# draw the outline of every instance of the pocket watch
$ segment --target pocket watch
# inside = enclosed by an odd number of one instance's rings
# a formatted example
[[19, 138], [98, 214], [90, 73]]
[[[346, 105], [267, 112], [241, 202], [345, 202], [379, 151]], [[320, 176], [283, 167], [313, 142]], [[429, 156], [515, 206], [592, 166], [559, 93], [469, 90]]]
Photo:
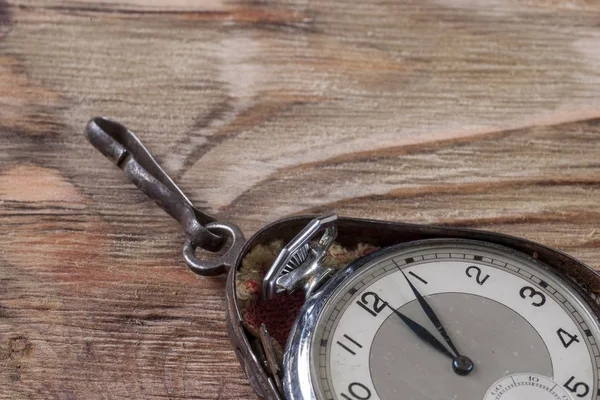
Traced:
[[[89, 141], [116, 164], [143, 191], [181, 224], [187, 236], [182, 253], [190, 270], [201, 275], [228, 274], [226, 289], [228, 330], [235, 351], [258, 397], [269, 399], [308, 400], [433, 400], [442, 399], [467, 400], [600, 400], [600, 275], [583, 263], [559, 251], [525, 239], [492, 232], [323, 215], [291, 217], [272, 222], [247, 240], [235, 225], [218, 221], [194, 207], [131, 131], [116, 121], [98, 116], [90, 121], [84, 130]], [[216, 252], [211, 260], [197, 258], [197, 248]]]

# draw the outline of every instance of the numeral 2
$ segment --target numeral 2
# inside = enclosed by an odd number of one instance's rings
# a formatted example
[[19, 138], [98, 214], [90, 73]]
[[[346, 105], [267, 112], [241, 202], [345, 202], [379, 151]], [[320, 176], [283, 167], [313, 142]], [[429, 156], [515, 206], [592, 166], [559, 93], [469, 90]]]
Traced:
[[[469, 266], [466, 270], [465, 272], [467, 276], [471, 278], [475, 277], [476, 282], [480, 285], [483, 285], [490, 277], [490, 275], [486, 274], [482, 279], [482, 272], [480, 268], [476, 266]], [[475, 275], [473, 275], [473, 271], [475, 271]]]
[[349, 400], [367, 400], [371, 398], [371, 392], [366, 386], [362, 384], [357, 382], [352, 382], [348, 387], [348, 391], [352, 397], [349, 396], [343, 393], [341, 395], [344, 399]]
[[382, 300], [376, 293], [371, 292], [367, 292], [362, 295], [360, 300], [356, 302], [356, 303], [372, 315], [376, 316], [386, 307], [388, 303]]
[[[574, 385], [570, 386], [569, 387], [575, 378], [573, 375], [564, 385], [564, 387], [573, 393], [575, 393], [577, 397], [584, 397], [589, 393], [590, 389], [588, 385], [582, 382], [575, 383]], [[580, 392], [580, 388], [582, 389], [581, 394]]]

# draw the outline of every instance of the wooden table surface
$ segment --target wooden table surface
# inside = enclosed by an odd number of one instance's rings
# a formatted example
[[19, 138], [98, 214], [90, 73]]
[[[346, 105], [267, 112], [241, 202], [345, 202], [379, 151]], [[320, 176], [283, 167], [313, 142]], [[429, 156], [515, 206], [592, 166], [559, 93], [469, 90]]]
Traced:
[[104, 115], [119, 119], [136, 132], [199, 208], [239, 225], [248, 236], [266, 223], [291, 214], [330, 211], [352, 216], [480, 228], [522, 236], [565, 251], [598, 269], [600, 265], [600, 2], [592, 0], [400, 0], [396, 1], [300, 0], [269, 1], [105, 0], [101, 3], [72, 0], [0, 0], [0, 399], [242, 399], [255, 398], [231, 350], [224, 320], [224, 278], [199, 278], [186, 270], [180, 253], [184, 237], [178, 225], [127, 181], [119, 170], [89, 145], [81, 133], [90, 116]]

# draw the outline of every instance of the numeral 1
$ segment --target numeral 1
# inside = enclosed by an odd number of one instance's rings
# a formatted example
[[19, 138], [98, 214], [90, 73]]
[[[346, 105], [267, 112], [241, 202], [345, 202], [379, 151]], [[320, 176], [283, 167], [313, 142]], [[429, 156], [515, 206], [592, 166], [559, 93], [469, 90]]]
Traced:
[[419, 280], [420, 281], [425, 284], [428, 284], [428, 282], [413, 272], [411, 271], [407, 272], [412, 276]]

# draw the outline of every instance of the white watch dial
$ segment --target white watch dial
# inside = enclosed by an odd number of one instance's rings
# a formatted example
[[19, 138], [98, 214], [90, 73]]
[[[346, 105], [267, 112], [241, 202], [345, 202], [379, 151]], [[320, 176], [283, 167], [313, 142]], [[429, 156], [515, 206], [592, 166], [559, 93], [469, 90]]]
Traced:
[[[331, 400], [393, 400], [397, 399], [430, 400], [439, 399], [472, 400], [483, 399], [492, 385], [505, 377], [515, 374], [526, 374], [545, 377], [555, 382], [574, 399], [600, 399], [598, 392], [600, 353], [598, 346], [600, 332], [597, 321], [585, 303], [576, 292], [539, 263], [504, 248], [465, 241], [425, 241], [417, 245], [385, 250], [362, 267], [334, 292], [319, 318], [311, 347], [311, 378], [319, 398]], [[449, 345], [427, 314], [410, 285], [411, 283], [435, 314], [450, 340]], [[418, 335], [408, 321], [412, 321], [431, 334], [445, 348], [446, 354]], [[473, 369], [460, 374], [452, 367], [453, 356], [465, 356], [472, 361]]]

